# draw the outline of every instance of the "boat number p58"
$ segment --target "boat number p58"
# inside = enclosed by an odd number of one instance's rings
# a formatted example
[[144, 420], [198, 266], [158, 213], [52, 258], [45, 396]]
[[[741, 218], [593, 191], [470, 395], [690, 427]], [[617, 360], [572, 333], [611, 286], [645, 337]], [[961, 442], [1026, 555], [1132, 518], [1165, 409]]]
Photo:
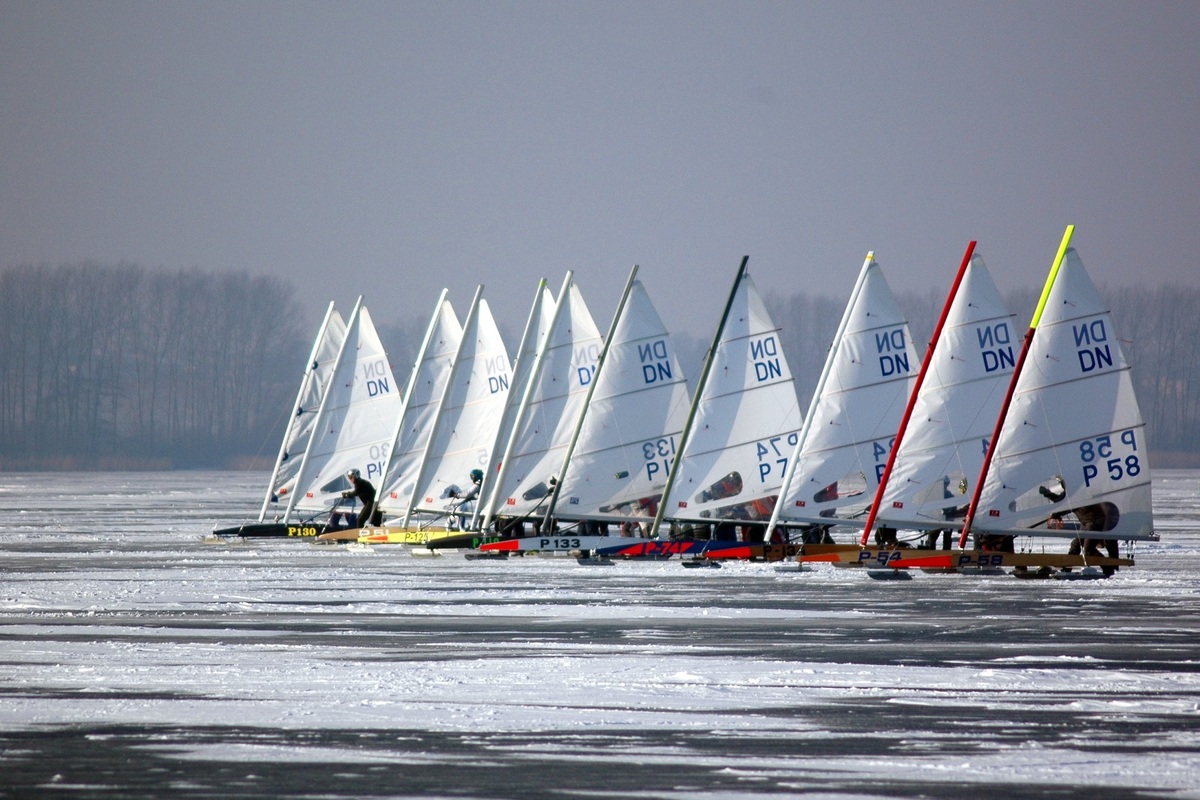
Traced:
[[1094, 481], [1106, 478], [1111, 481], [1119, 481], [1126, 477], [1137, 477], [1141, 470], [1135, 431], [1131, 429], [1119, 432], [1115, 443], [1111, 434], [1085, 440], [1079, 443], [1079, 448], [1084, 486], [1091, 487]]

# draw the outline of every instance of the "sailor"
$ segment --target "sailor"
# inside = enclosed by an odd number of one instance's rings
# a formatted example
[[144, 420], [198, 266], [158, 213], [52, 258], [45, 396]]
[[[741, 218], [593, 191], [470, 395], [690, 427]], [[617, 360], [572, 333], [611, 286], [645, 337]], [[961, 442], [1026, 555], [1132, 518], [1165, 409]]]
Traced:
[[[527, 514], [531, 521], [532, 537], [542, 536], [544, 510], [541, 510], [544, 504], [550, 501], [551, 497], [558, 488], [556, 475], [551, 475], [541, 484], [533, 489], [542, 492], [541, 498], [532, 511]], [[547, 535], [553, 535], [557, 530], [557, 520], [551, 520], [547, 530]], [[525, 499], [529, 499], [528, 492]]]
[[342, 492], [342, 498], [356, 498], [363, 504], [357, 516], [357, 528], [365, 528], [368, 522], [373, 525], [380, 525], [382, 521], [382, 511], [376, 507], [376, 491], [373, 485], [362, 477], [359, 469], [351, 469], [346, 476], [351, 483], [352, 489]]
[[[1108, 504], [1100, 503], [1071, 509], [1079, 522], [1080, 531], [1102, 532], [1111, 528], [1108, 518]], [[1112, 558], [1119, 558], [1119, 542], [1115, 539], [1084, 538], [1079, 537], [1072, 540], [1068, 551], [1070, 555], [1078, 555], [1082, 554], [1086, 557], [1101, 557], [1100, 547], [1103, 546], [1108, 556]], [[1061, 491], [1055, 491], [1044, 486], [1039, 486], [1039, 493], [1052, 502], [1059, 502], [1067, 497], [1065, 482], [1061, 477], [1056, 477]], [[1066, 512], [1060, 511], [1051, 515], [1050, 527], [1062, 527], [1062, 518]], [[1102, 570], [1106, 576], [1111, 576], [1117, 567], [1104, 566]]]
[[[1083, 553], [1086, 557], [1101, 557], [1100, 546], [1104, 547], [1108, 558], [1119, 558], [1119, 543], [1117, 539], [1077, 538], [1072, 540], [1068, 553], [1075, 555]], [[1079, 522], [1081, 531], [1105, 531], [1111, 527], [1108, 523], [1107, 503], [1100, 503], [1072, 509]], [[1111, 576], [1117, 567], [1103, 566], [1102, 571], [1107, 576]]]
[[471, 487], [465, 492], [452, 491], [450, 496], [458, 499], [457, 508], [459, 513], [457, 519], [458, 524], [455, 529], [468, 530], [468, 518], [474, 508], [474, 503], [480, 492], [483, 475], [482, 469], [472, 469], [470, 473]]

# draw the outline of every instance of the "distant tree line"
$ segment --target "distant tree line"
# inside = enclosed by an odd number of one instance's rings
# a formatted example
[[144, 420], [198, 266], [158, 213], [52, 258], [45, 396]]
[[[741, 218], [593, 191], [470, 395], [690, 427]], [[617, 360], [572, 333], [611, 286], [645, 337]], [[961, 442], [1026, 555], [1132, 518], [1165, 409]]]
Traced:
[[[0, 469], [85, 469], [268, 466], [275, 456], [315, 332], [316, 319], [298, 304], [288, 282], [236, 272], [173, 271], [87, 263], [61, 266], [21, 265], [0, 271]], [[1103, 290], [1133, 374], [1149, 438], [1160, 466], [1200, 464], [1200, 288], [1166, 284], [1156, 288]], [[796, 383], [802, 409], [806, 411], [846, 300], [809, 294], [767, 294]], [[377, 323], [399, 386], [406, 384], [427, 320], [416, 318]], [[945, 295], [932, 291], [899, 296], [922, 357]], [[673, 337], [684, 369], [694, 380], [710, 341], [687, 333]], [[1007, 296], [1016, 330], [1024, 332], [1038, 296], [1031, 291]]]
[[86, 263], [62, 266], [24, 265], [5, 269], [0, 275], [4, 314], [0, 315], [0, 468], [97, 468], [229, 465], [265, 447], [273, 459], [278, 440], [264, 445], [289, 411], [303, 365], [298, 350], [300, 313], [287, 282], [235, 272], [149, 270], [136, 265]]

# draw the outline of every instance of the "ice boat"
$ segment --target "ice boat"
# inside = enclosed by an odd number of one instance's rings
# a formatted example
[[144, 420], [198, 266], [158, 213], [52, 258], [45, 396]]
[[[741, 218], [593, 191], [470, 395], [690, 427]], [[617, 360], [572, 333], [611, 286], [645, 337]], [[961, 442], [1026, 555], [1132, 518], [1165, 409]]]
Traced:
[[[900, 567], [967, 569], [1013, 567], [1022, 575], [1049, 575], [1057, 570], [1096, 566], [1106, 574], [1134, 562], [1119, 555], [1117, 541], [1156, 540], [1151, 509], [1151, 478], [1144, 427], [1129, 371], [1106, 309], [1070, 241], [1075, 227], [1068, 225], [1011, 374], [958, 536], [960, 549], [972, 540], [975, 547], [947, 552], [865, 550], [858, 556], [862, 562]], [[1046, 547], [1054, 540], [1075, 540], [1068, 553]]]
[[788, 530], [789, 536], [809, 536], [838, 524], [863, 525], [914, 382], [919, 363], [907, 323], [873, 253], [868, 253], [848, 302], [783, 477], [782, 490], [767, 527], [768, 541], [780, 525], [800, 530]]
[[[271, 495], [265, 500], [259, 522], [213, 530], [215, 536], [268, 537], [315, 537], [333, 528], [346, 526], [345, 519], [355, 512], [340, 496], [349, 486], [345, 473], [358, 468], [365, 478], [377, 485], [381, 482], [388, 436], [400, 402], [385, 351], [360, 296], [345, 327], [331, 304], [317, 337], [271, 481]], [[273, 503], [281, 506], [270, 521], [265, 518]], [[316, 413], [312, 414], [312, 403], [318, 399]]]
[[[747, 557], [752, 553], [740, 544], [759, 542], [777, 499], [788, 459], [796, 444], [802, 417], [792, 375], [779, 341], [778, 330], [747, 269], [747, 256], [741, 261], [699, 379], [654, 525], [656, 532], [664, 521], [672, 523], [670, 541], [603, 551], [608, 554], [634, 556], [694, 555], [701, 553], [709, 557]], [[738, 539], [739, 530], [750, 533], [747, 543]]]
[[482, 544], [481, 551], [527, 550], [591, 550], [618, 543], [629, 545], [654, 539], [652, 525], [689, 404], [686, 383], [669, 334], [633, 267], [607, 336], [577, 424], [553, 482], [558, 490], [550, 492], [541, 528], [547, 534]]

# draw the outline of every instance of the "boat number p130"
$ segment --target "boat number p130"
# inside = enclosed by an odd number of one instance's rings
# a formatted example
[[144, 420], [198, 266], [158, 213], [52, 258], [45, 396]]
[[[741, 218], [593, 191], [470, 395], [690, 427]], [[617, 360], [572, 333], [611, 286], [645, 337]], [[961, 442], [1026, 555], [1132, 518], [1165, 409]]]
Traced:
[[290, 537], [315, 537], [318, 533], [318, 528], [315, 526], [288, 526], [287, 531], [287, 535]]
[[1139, 476], [1141, 469], [1135, 430], [1129, 429], [1118, 433], [1116, 444], [1111, 434], [1080, 441], [1079, 448], [1084, 485], [1089, 487], [1097, 480], [1107, 479], [1111, 481], [1119, 481], [1126, 477], [1134, 477]]

